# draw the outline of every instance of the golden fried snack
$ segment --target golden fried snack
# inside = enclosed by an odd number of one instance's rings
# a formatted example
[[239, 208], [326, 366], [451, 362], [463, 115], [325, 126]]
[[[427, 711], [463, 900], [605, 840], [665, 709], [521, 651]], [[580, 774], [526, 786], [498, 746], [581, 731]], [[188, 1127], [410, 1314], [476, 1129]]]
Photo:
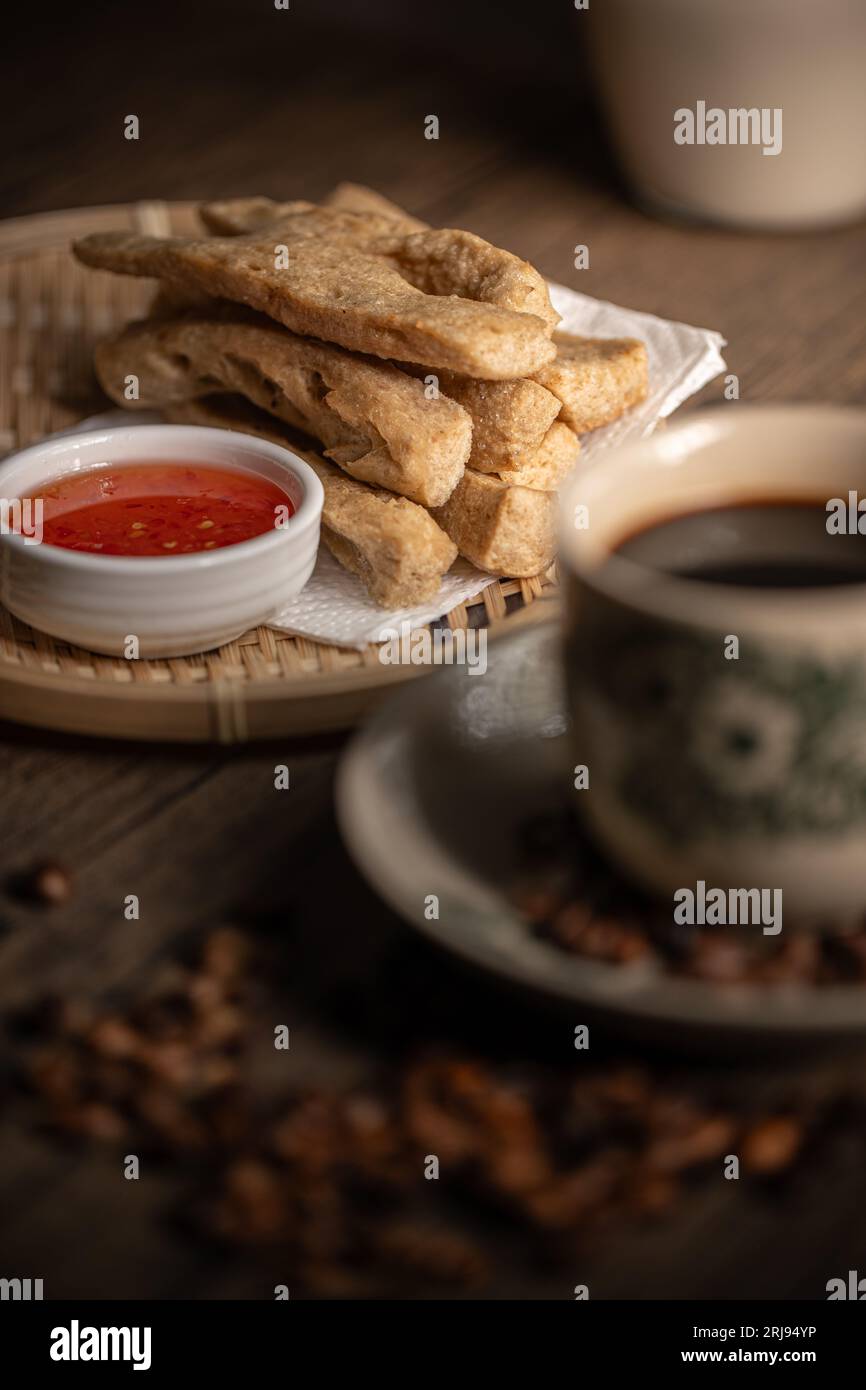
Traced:
[[480, 303], [512, 311], [542, 322], [549, 335], [561, 318], [550, 303], [547, 286], [542, 276], [527, 262], [487, 242], [470, 232], [453, 229], [432, 229], [412, 234], [379, 236], [373, 244], [379, 253], [390, 258], [409, 282], [425, 293], [437, 296], [459, 295]]
[[364, 206], [333, 205], [320, 207], [301, 201], [271, 205], [276, 220], [261, 226], [262, 207], [270, 200], [259, 198], [201, 205], [200, 216], [210, 231], [229, 226], [235, 235], [245, 226], [260, 237], [266, 229], [276, 241], [288, 234], [297, 239], [314, 237], [334, 242], [341, 241], [390, 260], [413, 286], [429, 295], [454, 295], [540, 317], [552, 332], [560, 317], [551, 305], [545, 280], [529, 263], [471, 233], [455, 229], [430, 229], [419, 223], [420, 230], [409, 230], [414, 220], [370, 205], [379, 198], [368, 189], [360, 201]]
[[340, 182], [323, 200], [323, 206], [345, 210], [376, 213], [389, 217], [401, 223], [407, 231], [416, 231], [425, 230], [429, 225], [409, 214], [399, 206], [367, 186], [349, 182]]
[[[500, 257], [509, 259], [493, 267], [493, 272], [479, 297], [488, 302], [536, 314], [552, 326], [559, 322], [560, 316], [550, 302], [546, 281], [530, 264], [495, 248]], [[324, 200], [323, 205], [328, 208], [386, 218], [399, 222], [405, 230], [432, 231], [429, 225], [413, 217], [400, 207], [368, 187], [352, 183], [339, 183]], [[474, 243], [480, 239], [467, 232], [459, 233], [449, 229], [446, 236], [471, 238]]]
[[555, 494], [519, 486], [511, 486], [494, 476], [467, 469], [448, 501], [432, 513], [436, 521], [451, 538], [460, 553], [480, 568], [499, 576], [529, 577], [546, 570], [555, 558]]
[[200, 205], [198, 211], [203, 224], [212, 234], [239, 237], [256, 237], [285, 228], [293, 240], [317, 237], [364, 247], [377, 237], [408, 233], [407, 227], [389, 215], [368, 209], [328, 208], [300, 199], [280, 204], [263, 196]]
[[[557, 396], [563, 407], [560, 419], [578, 433], [590, 431], [619, 417], [629, 407], [645, 399], [647, 391], [647, 363], [645, 346], [637, 340], [585, 338], [565, 332], [556, 332], [553, 337], [559, 351], [556, 360], [534, 377], [537, 383], [542, 384]], [[519, 414], [516, 402], [508, 404], [503, 393], [501, 401], [495, 394], [501, 387], [495, 385], [483, 419], [475, 403], [465, 399], [448, 385], [448, 394], [462, 402], [473, 416], [474, 427], [473, 450], [469, 465], [482, 471], [499, 471], [482, 462], [497, 446], [496, 442], [485, 437], [487, 421], [499, 411], [516, 422]], [[359, 212], [368, 211], [409, 218], [403, 210], [363, 185], [341, 184], [325, 200], [325, 204]], [[501, 448], [508, 445], [507, 424], [503, 424]], [[525, 443], [515, 451], [521, 453], [527, 447]]]
[[315, 470], [324, 488], [321, 538], [343, 566], [360, 578], [375, 602], [385, 608], [407, 608], [436, 598], [443, 577], [457, 556], [456, 548], [427, 511], [412, 502], [344, 475], [341, 471], [295, 441], [289, 429], [239, 396], [213, 395], [170, 405], [165, 414], [173, 421], [237, 430], [263, 437], [299, 453]]
[[[256, 196], [200, 204], [198, 211], [203, 224], [211, 234], [223, 236], [248, 236], [269, 228], [281, 219], [303, 211], [313, 211], [316, 205], [303, 201], [279, 202], [264, 196]], [[365, 216], [352, 227], [343, 227], [343, 233], [356, 233], [352, 239], [367, 240], [371, 231], [384, 234], [391, 233], [396, 229], [406, 232], [425, 229], [425, 224], [413, 219], [375, 192], [360, 185], [346, 183], [338, 185], [324, 201], [324, 206], [340, 211], [360, 212]], [[213, 302], [208, 296], [181, 292], [164, 284], [159, 287], [152, 306], [152, 312], [175, 312], [181, 309]], [[377, 221], [371, 221], [370, 214], [375, 214]]]
[[[550, 427], [562, 409], [560, 400], [538, 383], [527, 378], [496, 382], [483, 381], [440, 370], [436, 375], [438, 390], [464, 407], [472, 419], [472, 446], [467, 465], [483, 472], [492, 472], [516, 482], [524, 481], [519, 475], [542, 450], [549, 457], [551, 443], [558, 443], [561, 455], [566, 437], [557, 431], [550, 438]], [[198, 299], [160, 284], [150, 308], [151, 317], [173, 317], [191, 309], [221, 313], [232, 307], [200, 295]], [[432, 370], [410, 363], [397, 363], [402, 369], [426, 382]], [[545, 490], [557, 484], [527, 481], [538, 473], [536, 467], [525, 473], [528, 486], [539, 486]]]
[[177, 288], [242, 303], [261, 311], [296, 332], [325, 339], [374, 356], [409, 360], [494, 380], [533, 375], [556, 354], [549, 337], [550, 324], [538, 316], [469, 297], [505, 290], [516, 296], [520, 292], [518, 266], [524, 264], [467, 233], [420, 232], [402, 236], [375, 237], [363, 245], [358, 224], [367, 215], [302, 208], [255, 237], [157, 238], [122, 232], [94, 234], [75, 243], [75, 253], [84, 264], [125, 274], [157, 277]]
[[[200, 206], [199, 214], [204, 224], [210, 232], [219, 235], [249, 235], [269, 226], [297, 208], [297, 202], [283, 203], [261, 196], [211, 202]], [[414, 218], [370, 188], [352, 183], [341, 183], [322, 201], [324, 207], [340, 210], [375, 214], [387, 218], [405, 232], [412, 232], [426, 229], [426, 224]]]
[[546, 492], [555, 492], [576, 463], [580, 449], [580, 439], [570, 428], [557, 419], [550, 427], [539, 448], [525, 457], [499, 469], [497, 475], [503, 482]]
[[440, 390], [463, 406], [473, 418], [473, 435], [469, 466], [484, 472], [496, 473], [515, 465], [539, 450], [561, 408], [561, 402], [549, 391], [538, 383], [525, 378], [496, 382], [482, 381], [442, 371], [438, 376]]
[[557, 358], [534, 375], [534, 379], [553, 393], [562, 403], [560, 418], [577, 433], [583, 433], [600, 427], [618, 418], [630, 407], [645, 399], [648, 388], [647, 348], [641, 341], [634, 339], [599, 338], [583, 337], [564, 332], [554, 334]]
[[203, 224], [210, 233], [221, 236], [251, 235], [269, 227], [290, 209], [297, 207], [297, 201], [285, 204], [264, 196], [256, 196], [211, 202], [200, 205], [198, 212]]
[[[437, 383], [442, 392], [463, 406], [472, 418], [472, 446], [467, 465], [483, 472], [494, 472], [507, 481], [545, 490], [554, 490], [569, 470], [579, 449], [579, 442], [573, 432], [556, 420], [562, 403], [537, 382], [524, 378], [515, 381], [485, 382], [446, 372], [438, 372]], [[165, 285], [159, 286], [150, 309], [151, 317], [174, 317], [191, 309], [202, 310], [209, 314], [233, 313], [233, 306], [203, 297], [197, 302]], [[423, 381], [429, 376], [429, 369], [412, 364], [396, 364]]]
[[[355, 478], [385, 487], [426, 506], [444, 503], [461, 477], [471, 444], [471, 419], [461, 407], [445, 397], [427, 400], [421, 383], [391, 364], [353, 355], [331, 345], [301, 338], [258, 316], [231, 307], [226, 311], [192, 312], [177, 318], [158, 318], [135, 323], [96, 348], [96, 373], [107, 394], [120, 405], [151, 409], [214, 391], [240, 392], [258, 406], [322, 442], [325, 454]], [[133, 403], [125, 400], [125, 379], [131, 374], [139, 379], [139, 399]]]

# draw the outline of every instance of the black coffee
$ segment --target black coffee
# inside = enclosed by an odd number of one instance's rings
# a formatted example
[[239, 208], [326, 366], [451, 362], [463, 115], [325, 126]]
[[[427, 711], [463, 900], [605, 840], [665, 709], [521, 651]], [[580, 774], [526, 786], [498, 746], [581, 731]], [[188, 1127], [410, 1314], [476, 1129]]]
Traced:
[[824, 502], [784, 501], [725, 506], [679, 516], [654, 525], [625, 539], [616, 548], [617, 555], [645, 566], [682, 577], [724, 584], [768, 588], [808, 588], [866, 583], [866, 534], [829, 534], [827, 527], [828, 514]]

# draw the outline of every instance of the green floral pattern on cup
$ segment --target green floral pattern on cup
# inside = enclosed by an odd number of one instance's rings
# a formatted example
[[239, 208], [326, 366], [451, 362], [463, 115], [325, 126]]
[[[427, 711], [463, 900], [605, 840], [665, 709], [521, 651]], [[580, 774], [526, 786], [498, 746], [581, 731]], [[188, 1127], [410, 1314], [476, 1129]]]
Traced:
[[605, 635], [597, 630], [583, 651], [591, 653], [579, 677], [595, 703], [601, 702], [608, 735], [621, 740], [615, 786], [624, 803], [647, 818], [670, 840], [693, 841], [720, 832], [728, 836], [759, 832], [772, 837], [798, 831], [831, 833], [866, 822], [866, 663], [852, 658], [837, 663], [750, 640], [741, 642], [738, 660], [724, 658], [724, 637], [690, 628], [654, 627], [645, 620], [638, 626], [613, 623]]

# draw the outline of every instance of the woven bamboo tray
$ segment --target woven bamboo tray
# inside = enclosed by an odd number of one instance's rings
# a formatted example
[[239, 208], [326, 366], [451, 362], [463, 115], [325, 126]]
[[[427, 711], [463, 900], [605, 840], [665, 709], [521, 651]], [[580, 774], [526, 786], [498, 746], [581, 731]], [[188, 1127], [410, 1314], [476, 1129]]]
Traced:
[[[130, 662], [98, 656], [62, 643], [25, 626], [0, 607], [0, 718], [67, 732], [143, 739], [233, 742], [338, 729], [352, 725], [396, 683], [423, 674], [424, 668], [381, 665], [374, 646], [357, 653], [258, 627], [218, 650], [187, 658]], [[130, 228], [157, 235], [196, 231], [195, 204], [148, 202], [62, 211], [0, 223], [0, 457], [104, 408], [91, 368], [95, 340], [145, 312], [153, 293], [152, 282], [84, 270], [67, 250], [72, 239], [93, 231]], [[446, 621], [454, 629], [492, 625], [494, 630], [549, 614], [551, 605], [534, 601], [555, 595], [552, 578], [494, 583], [473, 601], [451, 612]]]

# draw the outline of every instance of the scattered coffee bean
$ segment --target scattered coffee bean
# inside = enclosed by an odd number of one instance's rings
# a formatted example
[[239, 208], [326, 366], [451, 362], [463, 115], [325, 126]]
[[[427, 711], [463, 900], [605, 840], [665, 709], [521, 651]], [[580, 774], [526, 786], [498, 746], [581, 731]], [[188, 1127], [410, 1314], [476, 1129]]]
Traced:
[[74, 1053], [62, 1045], [47, 1045], [29, 1057], [26, 1065], [27, 1077], [36, 1092], [49, 1102], [62, 1106], [72, 1104], [81, 1093], [83, 1084], [82, 1070]]
[[[813, 1096], [789, 1114], [737, 1116], [736, 1108], [693, 1096], [652, 1068], [584, 1059], [579, 1069], [510, 1068], [471, 1057], [429, 1056], [403, 1063], [372, 1088], [340, 1094], [321, 1089], [264, 1093], [247, 1079], [247, 1044], [262, 1030], [244, 973], [245, 945], [235, 932], [212, 932], [194, 969], [169, 974], [164, 989], [122, 1011], [57, 1000], [33, 1016], [39, 1042], [29, 1051], [24, 1078], [48, 1124], [65, 1134], [152, 1154], [189, 1179], [182, 1210], [198, 1233], [238, 1247], [277, 1246], [292, 1289], [336, 1297], [387, 1297], [435, 1282], [454, 1288], [482, 1288], [496, 1262], [482, 1240], [470, 1240], [453, 1224], [463, 1209], [475, 1224], [485, 1211], [547, 1262], [567, 1257], [575, 1236], [596, 1237], [620, 1223], [664, 1215], [693, 1185], [720, 1180], [722, 1156], [740, 1152], [744, 1178], [779, 1177], [793, 1167], [798, 1153], [840, 1128], [864, 1139], [863, 1108], [841, 1105], [838, 1096]], [[615, 917], [600, 898], [596, 910], [576, 902], [556, 914], [569, 919], [571, 940], [598, 933], [593, 949], [615, 959], [636, 929], [633, 914]], [[798, 945], [777, 961], [784, 972], [808, 962], [809, 952]], [[438, 1182], [426, 1182], [425, 1167], [431, 1153], [439, 1159]], [[641, 949], [657, 950], [647, 935]]]
[[236, 1007], [226, 1004], [207, 1009], [197, 1023], [194, 1035], [197, 1045], [218, 1048], [231, 1047], [239, 1043], [245, 1031], [246, 1019]]
[[[581, 824], [568, 813], [562, 814], [558, 831], [548, 815], [527, 823], [520, 832], [526, 861], [519, 865], [510, 898], [532, 934], [569, 953], [616, 965], [631, 966], [642, 963], [720, 987], [752, 983], [775, 986], [866, 983], [866, 917], [853, 933], [826, 929], [814, 933], [767, 938], [759, 933], [747, 937], [728, 928], [688, 928], [677, 924], [655, 903], [627, 885], [599, 855]], [[547, 848], [539, 855], [538, 842]]]
[[400, 1221], [387, 1227], [375, 1236], [375, 1250], [385, 1263], [403, 1271], [439, 1282], [467, 1287], [479, 1286], [489, 1275], [488, 1263], [478, 1246], [463, 1237], [436, 1227]]
[[98, 1141], [113, 1143], [123, 1138], [127, 1131], [127, 1122], [118, 1110], [101, 1101], [90, 1101], [77, 1106], [58, 1109], [55, 1117], [59, 1127], [70, 1133]]
[[532, 1220], [544, 1229], [569, 1230], [588, 1222], [612, 1196], [620, 1183], [628, 1161], [624, 1155], [614, 1150], [602, 1150], [599, 1155], [575, 1170], [561, 1174], [543, 1187], [527, 1196], [523, 1208]]
[[656, 1216], [670, 1208], [680, 1193], [680, 1187], [676, 1180], [669, 1175], [657, 1172], [646, 1172], [638, 1174], [628, 1188], [626, 1194], [627, 1203], [632, 1210], [643, 1215]]
[[789, 1167], [795, 1159], [803, 1141], [803, 1125], [791, 1116], [777, 1116], [762, 1120], [746, 1131], [740, 1143], [740, 1153], [744, 1169], [750, 1173], [765, 1175], [775, 1174]]
[[189, 979], [186, 992], [193, 1009], [198, 1013], [206, 1016], [218, 1008], [224, 1003], [225, 995], [223, 984], [219, 978], [203, 974], [194, 974]]
[[132, 1101], [137, 1118], [144, 1124], [146, 1133], [151, 1142], [156, 1141], [156, 1147], [174, 1155], [200, 1151], [206, 1148], [208, 1138], [206, 1128], [187, 1104], [176, 1095], [169, 1092], [159, 1085], [150, 1084], [139, 1090]]
[[718, 1158], [730, 1149], [735, 1140], [735, 1127], [730, 1119], [723, 1116], [699, 1117], [683, 1132], [670, 1135], [662, 1134], [651, 1141], [646, 1153], [646, 1162], [650, 1169], [665, 1173], [677, 1172]]
[[153, 1074], [155, 1078], [169, 1086], [181, 1089], [189, 1085], [193, 1079], [195, 1071], [195, 1060], [188, 1045], [182, 1041], [164, 1041], [160, 1042], [144, 1041], [138, 1050], [138, 1059], [145, 1070]]
[[515, 886], [512, 890], [512, 900], [519, 911], [532, 922], [545, 923], [555, 917], [562, 905], [562, 897], [548, 886], [528, 884], [523, 886]]
[[219, 1209], [219, 1217], [223, 1233], [241, 1243], [257, 1244], [277, 1239], [283, 1232], [288, 1216], [286, 1200], [279, 1178], [268, 1166], [256, 1159], [240, 1159], [228, 1168], [224, 1177], [224, 1190]]
[[201, 964], [203, 973], [222, 981], [233, 981], [242, 973], [246, 964], [248, 953], [246, 940], [241, 934], [230, 928], [219, 928], [211, 933], [204, 945]]
[[73, 877], [71, 871], [57, 861], [46, 861], [36, 865], [13, 880], [9, 887], [14, 896], [48, 907], [59, 906], [69, 901], [73, 893]]
[[138, 1053], [141, 1043], [139, 1036], [122, 1018], [112, 1015], [104, 1015], [93, 1023], [85, 1035], [86, 1044], [100, 1056], [117, 1059], [129, 1059]]
[[201, 1060], [198, 1076], [202, 1091], [224, 1090], [236, 1085], [239, 1079], [239, 1075], [237, 1063], [230, 1059], [222, 1056], [208, 1057]]

